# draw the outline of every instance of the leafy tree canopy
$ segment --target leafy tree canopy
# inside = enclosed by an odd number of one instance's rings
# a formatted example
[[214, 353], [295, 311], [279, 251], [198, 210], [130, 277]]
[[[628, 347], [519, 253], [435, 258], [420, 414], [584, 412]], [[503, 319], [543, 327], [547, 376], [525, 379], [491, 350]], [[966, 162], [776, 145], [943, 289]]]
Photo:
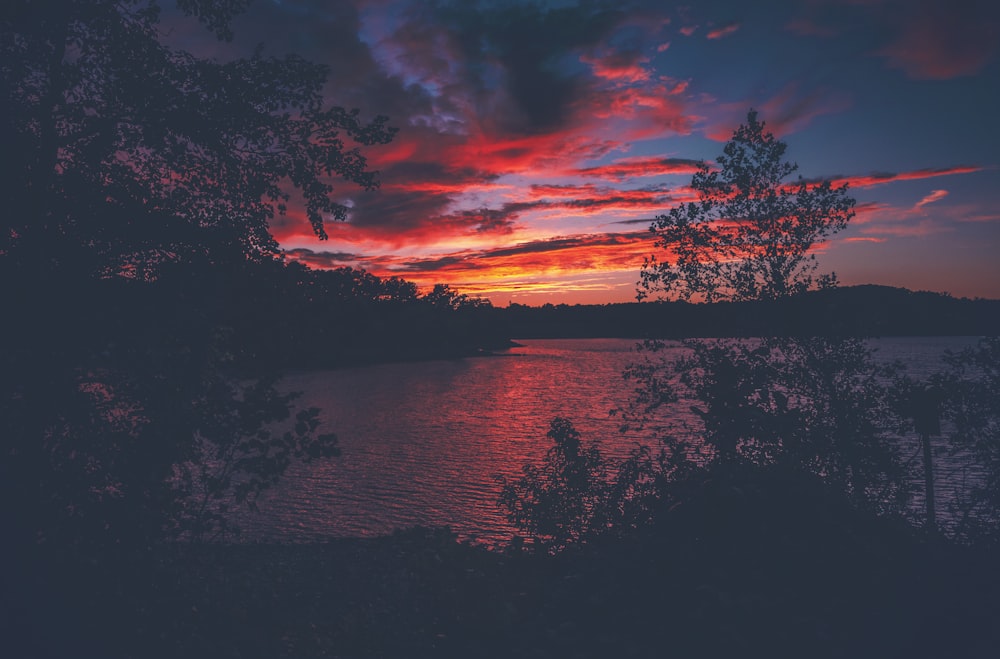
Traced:
[[639, 292], [640, 299], [652, 294], [708, 301], [774, 299], [832, 283], [832, 276], [813, 278], [817, 265], [811, 249], [827, 237], [845, 228], [854, 213], [855, 200], [847, 195], [847, 185], [835, 187], [828, 181], [814, 183], [801, 179], [785, 182], [797, 169], [797, 165], [784, 159], [786, 144], [767, 131], [754, 110], [749, 111], [746, 122], [737, 129], [714, 167], [703, 164], [690, 183], [699, 200], [675, 206], [668, 214], [659, 216], [650, 228], [664, 256], [647, 258], [642, 271]]
[[[358, 147], [388, 142], [394, 133], [381, 115], [366, 123], [357, 111], [327, 106], [321, 93], [327, 69], [296, 56], [264, 57], [259, 50], [249, 58], [223, 62], [199, 58], [163, 44], [159, 27], [160, 3], [155, 0], [16, 0], [5, 4], [0, 22], [0, 77], [6, 109], [0, 128], [5, 146], [5, 198], [17, 200], [4, 217], [0, 252], [20, 263], [41, 259], [49, 266], [73, 264], [101, 276], [154, 268], [160, 263], [199, 256], [217, 261], [224, 253], [252, 258], [277, 252], [267, 222], [285, 211], [292, 189], [298, 189], [314, 232], [325, 239], [324, 222], [346, 217], [347, 209], [336, 199], [334, 183], [339, 179], [371, 190], [379, 184]], [[230, 38], [229, 20], [246, 6], [248, 0], [179, 0], [178, 6], [224, 38]]]
[[[296, 56], [265, 57], [259, 48], [251, 57], [220, 62], [169, 47], [162, 38], [159, 0], [13, 0], [0, 7], [0, 140], [4, 143], [0, 240], [0, 278], [20, 284], [0, 290], [0, 305], [15, 314], [0, 359], [0, 423], [6, 446], [0, 481], [12, 540], [107, 547], [169, 535], [201, 537], [224, 529], [230, 503], [250, 505], [295, 460], [336, 455], [336, 437], [319, 433], [316, 410], [293, 410], [294, 394], [279, 392], [271, 378], [236, 380], [230, 319], [237, 278], [252, 266], [272, 265], [279, 250], [268, 225], [293, 197], [302, 200], [314, 232], [324, 239], [324, 222], [347, 217], [335, 186], [377, 187], [377, 173], [369, 170], [361, 148], [389, 141], [394, 133], [383, 116], [365, 122], [359, 111], [327, 106], [322, 94], [327, 69]], [[178, 0], [177, 7], [223, 39], [232, 38], [229, 22], [249, 0]], [[267, 296], [237, 298], [247, 307]]]

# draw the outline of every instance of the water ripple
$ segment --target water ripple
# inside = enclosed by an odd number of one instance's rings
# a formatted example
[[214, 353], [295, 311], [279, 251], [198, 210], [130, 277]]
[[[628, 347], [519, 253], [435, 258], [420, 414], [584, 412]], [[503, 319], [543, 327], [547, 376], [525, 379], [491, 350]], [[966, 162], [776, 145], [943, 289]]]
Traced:
[[[371, 536], [414, 525], [452, 527], [461, 537], [491, 544], [505, 541], [513, 532], [495, 503], [499, 494], [498, 474], [516, 479], [525, 463], [538, 463], [549, 446], [545, 434], [553, 416], [571, 418], [586, 441], [595, 440], [608, 455], [623, 456], [636, 445], [636, 436], [622, 436], [608, 410], [627, 405], [632, 387], [620, 375], [628, 364], [636, 360], [632, 341], [617, 339], [531, 340], [508, 356], [376, 366], [297, 374], [284, 380], [284, 388], [303, 391], [302, 404], [320, 408], [325, 430], [337, 432], [343, 456], [330, 461], [292, 467], [286, 477], [261, 500], [261, 513], [240, 519], [249, 540], [313, 541], [334, 536]], [[876, 343], [883, 358], [900, 358], [925, 370], [933, 367], [944, 348], [961, 348], [972, 340], [931, 338], [927, 339], [887, 339]], [[683, 421], [688, 405], [677, 405], [676, 415]]]

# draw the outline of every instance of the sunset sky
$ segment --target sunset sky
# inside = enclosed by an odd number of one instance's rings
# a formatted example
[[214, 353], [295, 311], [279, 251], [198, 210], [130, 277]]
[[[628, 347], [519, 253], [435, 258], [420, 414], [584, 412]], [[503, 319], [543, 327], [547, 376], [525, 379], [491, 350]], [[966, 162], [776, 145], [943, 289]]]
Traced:
[[713, 160], [751, 106], [786, 143], [803, 176], [848, 181], [859, 207], [851, 227], [822, 248], [821, 270], [835, 270], [844, 284], [874, 283], [1000, 299], [1000, 11], [989, 1], [843, 0], [672, 3], [649, 0], [614, 2], [425, 2], [413, 0], [258, 0], [235, 23], [235, 43], [219, 44], [180, 24], [169, 36], [185, 49], [224, 59], [264, 42], [268, 54], [296, 53], [330, 66], [329, 102], [360, 110], [366, 118], [385, 113], [399, 130], [392, 144], [367, 150], [371, 167], [381, 171], [381, 190], [363, 193], [345, 184], [338, 189], [352, 209], [348, 223], [327, 225], [330, 240], [318, 241], [295, 204], [271, 229], [290, 255], [315, 267], [356, 266], [380, 276], [398, 275], [426, 287], [438, 281], [501, 305], [632, 301], [643, 257], [652, 252], [650, 220], [692, 196], [687, 186], [698, 160]]

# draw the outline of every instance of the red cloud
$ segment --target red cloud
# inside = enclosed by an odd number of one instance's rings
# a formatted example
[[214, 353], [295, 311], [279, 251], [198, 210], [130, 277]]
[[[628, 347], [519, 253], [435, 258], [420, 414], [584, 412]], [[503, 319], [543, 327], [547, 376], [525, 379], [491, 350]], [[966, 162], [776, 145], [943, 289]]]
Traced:
[[618, 90], [610, 98], [604, 93], [597, 93], [588, 100], [588, 108], [598, 125], [607, 120], [620, 120], [629, 122], [619, 128], [620, 133], [624, 142], [663, 136], [670, 133], [681, 134], [689, 134], [697, 117], [689, 113], [683, 100], [678, 97], [687, 89], [683, 82], [668, 86], [662, 83], [641, 88], [629, 88]]
[[835, 185], [846, 184], [853, 188], [862, 188], [876, 186], [898, 181], [918, 180], [935, 177], [978, 172], [985, 168], [974, 166], [956, 166], [947, 168], [927, 168], [898, 173], [874, 173], [866, 175], [844, 176], [838, 176], [831, 179]]
[[[537, 193], [501, 187], [498, 179], [514, 175], [544, 182], [556, 176], [580, 176], [621, 182], [627, 178], [693, 171], [682, 162], [619, 162], [605, 169], [580, 167], [583, 162], [599, 160], [637, 140], [690, 132], [695, 120], [685, 107], [686, 82], [652, 78], [646, 68], [660, 38], [656, 33], [666, 19], [636, 23], [645, 36], [634, 43], [634, 50], [622, 51], [599, 30], [591, 41], [564, 50], [591, 66], [587, 73], [571, 68], [554, 73], [513, 55], [472, 49], [456, 34], [454, 25], [441, 23], [430, 15], [416, 14], [383, 25], [378, 48], [385, 56], [380, 65], [389, 76], [382, 84], [390, 115], [401, 118], [400, 131], [391, 145], [365, 150], [372, 168], [380, 171], [381, 189], [373, 194], [344, 189], [342, 201], [351, 208], [348, 225], [327, 225], [332, 237], [358, 245], [371, 240], [398, 247], [422, 245], [484, 233], [503, 234], [519, 229], [518, 219], [528, 213], [542, 213], [547, 218], [609, 211], [611, 221], [623, 218], [614, 212], [662, 210], [665, 201], [663, 191], [578, 190], [542, 200]], [[310, 232], [300, 213], [292, 212], [271, 227], [279, 241], [296, 245], [307, 243]], [[526, 75], [541, 81], [554, 80], [552, 105], [558, 109], [550, 117], [533, 104], [539, 94], [529, 95], [515, 81]], [[498, 31], [489, 38], [504, 41], [510, 37]]]
[[634, 52], [617, 52], [601, 58], [594, 58], [584, 55], [579, 59], [583, 62], [591, 65], [594, 75], [600, 78], [626, 84], [644, 82], [650, 79], [650, 71], [642, 66], [645, 63], [649, 62], [649, 58]]
[[[601, 213], [612, 219], [624, 213], [653, 215], [664, 210], [680, 198], [661, 187], [625, 190], [593, 185], [536, 185], [526, 187], [517, 199], [496, 206], [471, 209], [449, 210], [431, 196], [418, 192], [414, 194], [382, 190], [371, 197], [371, 205], [389, 212], [402, 212], [395, 205], [423, 206], [428, 213], [415, 222], [375, 223], [353, 220], [348, 224], [329, 223], [327, 231], [336, 243], [357, 244], [372, 241], [397, 247], [434, 243], [444, 239], [483, 234], [501, 235], [512, 233], [524, 217], [530, 214], [547, 221], [593, 215]], [[308, 225], [301, 213], [295, 213], [274, 229], [276, 237], [284, 243], [310, 244]], [[679, 188], [679, 195], [689, 195], [687, 188]]]
[[585, 177], [616, 181], [623, 181], [630, 178], [649, 177], [680, 174], [685, 175], [695, 173], [701, 165], [700, 161], [688, 159], [645, 157], [635, 157], [615, 160], [611, 164], [570, 170], [571, 174]]
[[728, 36], [736, 32], [740, 29], [740, 24], [733, 22], [711, 30], [706, 34], [706, 38], [715, 40]]
[[[347, 191], [345, 200], [351, 208], [348, 226], [328, 225], [328, 230], [354, 243], [372, 239], [396, 246], [433, 243], [442, 239], [480, 233], [511, 233], [519, 217], [531, 211], [577, 215], [630, 210], [660, 212], [667, 201], [662, 191], [578, 190], [561, 194], [562, 199], [538, 203], [537, 191], [498, 207], [466, 210], [478, 195], [510, 189], [497, 186], [497, 178], [513, 174], [543, 179], [558, 175], [624, 180], [625, 176], [646, 176], [692, 172], [696, 165], [691, 161], [650, 158], [618, 161], [609, 166], [581, 168], [580, 162], [599, 159], [631, 141], [670, 132], [688, 133], [692, 122], [681, 101], [660, 82], [648, 89], [627, 88], [616, 92], [609, 109], [607, 90], [595, 89], [578, 97], [566, 122], [545, 132], [518, 134], [470, 106], [459, 131], [443, 134], [438, 127], [417, 124], [404, 127], [390, 146], [368, 150], [370, 164], [381, 173], [382, 188], [374, 193]], [[310, 229], [295, 213], [273, 225], [274, 233], [280, 242], [302, 243]], [[609, 122], [614, 122], [616, 139], [606, 139]]]
[[598, 186], [591, 184], [573, 185], [533, 184], [528, 190], [528, 197], [534, 199], [559, 198], [567, 201], [559, 202], [572, 206], [589, 205], [593, 203], [611, 202], [615, 200], [623, 200], [641, 202], [657, 201], [661, 204], [670, 200], [666, 189], [660, 187], [626, 190]]

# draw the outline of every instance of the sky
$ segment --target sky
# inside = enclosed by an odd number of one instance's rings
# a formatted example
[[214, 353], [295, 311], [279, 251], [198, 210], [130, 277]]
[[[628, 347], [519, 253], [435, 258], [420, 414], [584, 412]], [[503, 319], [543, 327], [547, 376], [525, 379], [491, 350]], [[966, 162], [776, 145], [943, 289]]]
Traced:
[[365, 149], [371, 167], [380, 172], [381, 188], [373, 193], [338, 185], [340, 200], [351, 208], [347, 223], [328, 222], [329, 240], [315, 238], [299, 204], [271, 224], [272, 231], [289, 256], [317, 268], [359, 267], [379, 276], [400, 276], [426, 288], [442, 282], [461, 292], [489, 298], [495, 305], [634, 301], [642, 260], [656, 251], [649, 225], [655, 217], [692, 198], [689, 183], [699, 161], [713, 161], [750, 108], [788, 145], [787, 157], [799, 165], [798, 175], [849, 183], [858, 211], [849, 228], [818, 248], [821, 272], [836, 272], [842, 284], [880, 284], [1000, 299], [1000, 12], [997, 3], [973, 0], [823, 0], [738, 2], [586, 1], [257, 0], [233, 25], [237, 38], [227, 45], [181, 31], [174, 36], [183, 47], [221, 59], [245, 53], [261, 42], [269, 54], [295, 53], [330, 66], [326, 97], [332, 105], [360, 109], [363, 117], [385, 114], [399, 131], [391, 144]]

